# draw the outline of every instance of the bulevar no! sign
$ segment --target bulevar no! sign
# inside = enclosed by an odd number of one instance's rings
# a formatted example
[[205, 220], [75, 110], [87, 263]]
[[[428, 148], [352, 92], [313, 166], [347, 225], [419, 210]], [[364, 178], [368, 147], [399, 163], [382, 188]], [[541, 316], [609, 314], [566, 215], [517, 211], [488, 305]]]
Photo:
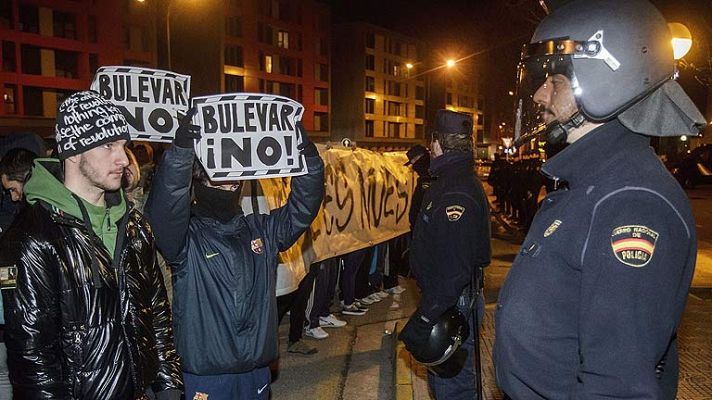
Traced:
[[304, 108], [301, 104], [287, 97], [272, 95], [248, 93], [235, 93], [192, 98], [192, 105], [197, 111], [192, 122], [201, 127], [202, 138], [196, 144], [196, 154], [212, 181], [227, 181], [239, 179], [257, 179], [301, 175], [307, 172], [306, 164], [296, 148], [301, 142], [296, 123], [301, 120]]
[[107, 66], [99, 68], [91, 85], [91, 89], [98, 92], [101, 96], [115, 104], [121, 109], [130, 127], [129, 131], [133, 139], [158, 142], [171, 142], [175, 135], [180, 117], [186, 114], [189, 106], [190, 90], [190, 76], [177, 74], [169, 71], [133, 67]]

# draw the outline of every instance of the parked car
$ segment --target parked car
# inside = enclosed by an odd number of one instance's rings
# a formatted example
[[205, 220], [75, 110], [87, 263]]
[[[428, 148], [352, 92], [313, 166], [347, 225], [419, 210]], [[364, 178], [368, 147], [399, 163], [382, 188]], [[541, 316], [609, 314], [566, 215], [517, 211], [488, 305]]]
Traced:
[[684, 188], [694, 188], [700, 184], [708, 184], [712, 183], [712, 144], [705, 144], [693, 150], [672, 166], [671, 171], [673, 175]]

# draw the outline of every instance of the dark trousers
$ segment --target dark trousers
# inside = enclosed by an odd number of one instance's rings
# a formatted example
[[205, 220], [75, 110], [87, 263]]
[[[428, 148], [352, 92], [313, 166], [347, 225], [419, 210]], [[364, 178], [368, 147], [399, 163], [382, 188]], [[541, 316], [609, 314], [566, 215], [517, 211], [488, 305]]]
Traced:
[[335, 257], [311, 266], [310, 272], [314, 271], [315, 279], [312, 292], [307, 304], [306, 312], [309, 318], [309, 327], [314, 328], [319, 327], [319, 317], [325, 317], [329, 315], [332, 301], [335, 295], [336, 285], [338, 281], [340, 265], [340, 257]]
[[269, 367], [261, 367], [245, 373], [235, 374], [207, 375], [193, 375], [184, 371], [185, 399], [192, 399], [199, 393], [205, 394], [209, 400], [230, 400], [243, 399], [268, 400], [270, 391], [271, 375]]
[[307, 303], [310, 297], [312, 291], [315, 278], [318, 273], [310, 271], [301, 281], [297, 290], [289, 294], [277, 297], [278, 315], [278, 321], [281, 321], [286, 312], [290, 311], [289, 343], [293, 343], [301, 339], [306, 317], [306, 313]]
[[[357, 296], [360, 298], [367, 296], [369, 293], [363, 294], [364, 291], [368, 292], [368, 266], [363, 272], [361, 268], [368, 253], [368, 249], [361, 249], [348, 254], [342, 257], [343, 267], [341, 278], [341, 287], [344, 304], [349, 305], [353, 303]], [[366, 289], [362, 288], [365, 284]]]

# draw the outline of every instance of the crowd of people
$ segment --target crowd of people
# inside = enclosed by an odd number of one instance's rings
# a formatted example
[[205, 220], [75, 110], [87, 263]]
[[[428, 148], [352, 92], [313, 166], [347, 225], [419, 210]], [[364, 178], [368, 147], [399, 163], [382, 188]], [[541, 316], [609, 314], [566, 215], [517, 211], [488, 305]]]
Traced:
[[[0, 269], [4, 329], [0, 357], [0, 389], [11, 383], [14, 398], [206, 400], [268, 399], [271, 380], [269, 365], [278, 357], [278, 320], [290, 312], [289, 352], [310, 355], [316, 351], [301, 338], [327, 339], [327, 329], [346, 325], [332, 310], [356, 317], [366, 314], [369, 305], [402, 292], [397, 276], [407, 264], [420, 289], [420, 303], [398, 336], [415, 359], [427, 367], [430, 387], [436, 399], [480, 399], [478, 331], [484, 313], [483, 270], [491, 261], [489, 204], [475, 172], [472, 115], [439, 109], [429, 129], [429, 149], [414, 146], [406, 156], [418, 176], [410, 218], [412, 238], [403, 237], [313, 264], [294, 291], [278, 293], [279, 253], [293, 245], [315, 219], [324, 196], [324, 163], [302, 124], [297, 124], [298, 149], [309, 171], [291, 179], [287, 203], [267, 213], [244, 213], [240, 201], [245, 181], [213, 182], [196, 158], [195, 143], [203, 134], [192, 122], [193, 109], [181, 119], [173, 140], [158, 161], [151, 146], [130, 144], [129, 126], [119, 107], [92, 91], [72, 93], [58, 108], [54, 155], [46, 157], [43, 149], [22, 145], [3, 153], [0, 168], [3, 188]], [[697, 250], [695, 223], [686, 195], [650, 147], [650, 136], [694, 135], [707, 123], [677, 83], [669, 30], [663, 16], [647, 0], [575, 0], [560, 6], [543, 20], [522, 53], [516, 125], [554, 146], [568, 145], [542, 165], [538, 159], [496, 160], [490, 179], [502, 211], [529, 229], [501, 289], [495, 310], [495, 342], [493, 350], [497, 384], [507, 399], [676, 398], [678, 373], [677, 332], [694, 272]], [[554, 182], [537, 208], [544, 183], [537, 170]]]

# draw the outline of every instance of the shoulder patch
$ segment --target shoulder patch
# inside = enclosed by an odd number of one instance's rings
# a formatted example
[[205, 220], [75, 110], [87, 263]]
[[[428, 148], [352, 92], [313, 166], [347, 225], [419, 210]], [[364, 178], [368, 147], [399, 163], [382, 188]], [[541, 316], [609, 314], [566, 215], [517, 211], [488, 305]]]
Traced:
[[633, 267], [643, 267], [649, 263], [653, 256], [655, 247], [659, 234], [655, 231], [645, 226], [639, 225], [626, 225], [615, 228], [612, 232], [611, 237], [611, 242], [612, 250], [616, 258], [623, 264]]
[[554, 233], [558, 228], [561, 225], [562, 221], [557, 219], [558, 220], [553, 221], [551, 225], [546, 229], [543, 235], [545, 237], [547, 237]]
[[460, 205], [451, 205], [446, 208], [446, 213], [447, 217], [450, 222], [454, 222], [460, 219], [460, 218], [465, 211], [464, 207]]

